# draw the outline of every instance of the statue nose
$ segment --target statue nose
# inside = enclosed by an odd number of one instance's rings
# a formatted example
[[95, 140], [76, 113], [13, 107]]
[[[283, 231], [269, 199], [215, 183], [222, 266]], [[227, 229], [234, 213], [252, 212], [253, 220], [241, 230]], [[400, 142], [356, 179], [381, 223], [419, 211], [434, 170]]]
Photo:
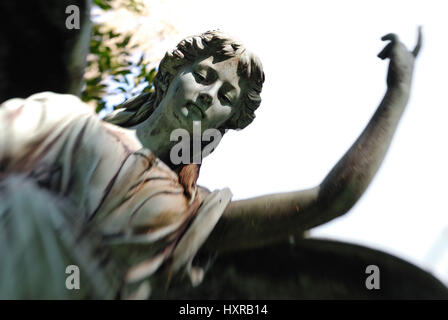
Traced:
[[203, 109], [207, 109], [211, 106], [213, 99], [211, 95], [207, 93], [201, 93], [198, 98], [198, 101]]

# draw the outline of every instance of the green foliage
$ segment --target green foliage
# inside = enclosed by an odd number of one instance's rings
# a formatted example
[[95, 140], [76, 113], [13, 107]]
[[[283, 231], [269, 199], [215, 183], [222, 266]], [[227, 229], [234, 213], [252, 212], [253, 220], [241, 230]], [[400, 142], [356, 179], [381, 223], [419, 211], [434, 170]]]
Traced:
[[[105, 108], [108, 100], [111, 96], [120, 95], [124, 100], [142, 92], [153, 90], [153, 83], [156, 73], [154, 68], [150, 69], [145, 61], [145, 56], [137, 45], [131, 45], [132, 33], [124, 34], [118, 33], [102, 24], [95, 21], [94, 16], [92, 26], [92, 33], [90, 41], [90, 53], [87, 64], [84, 90], [81, 95], [82, 100], [86, 102], [95, 102], [97, 106], [96, 111], [98, 112]], [[134, 0], [127, 0], [118, 4], [137, 13], [141, 13], [145, 6], [139, 1]], [[116, 0], [93, 0], [94, 5], [103, 10], [112, 10], [118, 1]]]
[[111, 2], [113, 1], [109, 0], [93, 0], [93, 4], [104, 10], [108, 10], [112, 9]]
[[113, 4], [123, 7], [127, 8], [127, 9], [137, 13], [141, 13], [145, 7], [144, 4], [141, 0], [120, 0], [122, 1], [116, 0], [93, 0], [93, 5], [98, 7], [105, 11], [113, 9]]

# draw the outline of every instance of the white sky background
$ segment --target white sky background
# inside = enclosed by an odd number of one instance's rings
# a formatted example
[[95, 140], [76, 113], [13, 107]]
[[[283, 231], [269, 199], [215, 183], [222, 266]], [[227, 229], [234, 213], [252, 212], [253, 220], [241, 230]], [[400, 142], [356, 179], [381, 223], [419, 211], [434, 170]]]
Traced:
[[361, 132], [374, 112], [385, 92], [387, 63], [376, 57], [386, 43], [379, 39], [386, 33], [395, 32], [409, 48], [415, 45], [417, 25], [423, 25], [424, 45], [416, 67], [411, 98], [388, 154], [374, 181], [356, 206], [346, 215], [312, 231], [313, 236], [341, 240], [376, 248], [396, 255], [434, 272], [448, 283], [448, 236], [441, 242], [443, 230], [448, 227], [447, 185], [448, 181], [448, 124], [447, 82], [448, 72], [448, 3], [444, 1], [263, 1], [230, 0], [222, 1], [201, 0], [179, 1], [163, 1], [163, 5], [157, 9], [179, 32], [178, 37], [168, 41], [166, 49], [172, 48], [183, 37], [218, 28], [238, 38], [262, 60], [266, 76], [262, 94], [263, 101], [257, 112], [255, 121], [243, 131], [228, 133], [215, 152], [206, 159], [202, 165], [199, 183], [211, 189], [229, 187], [237, 199], [278, 192], [297, 190], [315, 186], [320, 183]]

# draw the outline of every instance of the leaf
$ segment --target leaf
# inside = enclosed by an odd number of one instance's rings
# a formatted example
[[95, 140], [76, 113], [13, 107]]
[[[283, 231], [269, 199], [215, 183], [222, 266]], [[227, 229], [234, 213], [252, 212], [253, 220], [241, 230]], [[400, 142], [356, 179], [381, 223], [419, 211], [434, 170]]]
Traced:
[[131, 35], [126, 35], [128, 36], [125, 36], [124, 40], [120, 43], [119, 47], [126, 47], [129, 42], [131, 38]]
[[104, 10], [108, 10], [112, 9], [112, 6], [110, 4], [110, 0], [94, 0], [93, 3], [97, 6]]
[[133, 73], [130, 71], [132, 70], [126, 69], [119, 69], [121, 70], [116, 70], [111, 72], [110, 74], [113, 75], [125, 75]]

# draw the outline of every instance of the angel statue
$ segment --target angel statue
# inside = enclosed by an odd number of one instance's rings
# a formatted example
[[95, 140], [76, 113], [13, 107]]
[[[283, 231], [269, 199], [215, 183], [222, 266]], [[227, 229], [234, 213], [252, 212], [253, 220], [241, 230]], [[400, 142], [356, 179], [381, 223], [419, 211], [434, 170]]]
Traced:
[[160, 64], [154, 84], [156, 91], [144, 93], [124, 102], [122, 106], [102, 120], [88, 106], [72, 95], [47, 92], [35, 94], [25, 99], [14, 98], [6, 101], [0, 107], [0, 298], [125, 299], [153, 297], [169, 289], [171, 284], [189, 281], [196, 286], [204, 279], [204, 269], [192, 262], [200, 250], [219, 252], [263, 247], [289, 238], [344, 214], [353, 206], [366, 189], [382, 162], [409, 98], [414, 64], [422, 43], [422, 37], [419, 29], [417, 46], [409, 52], [394, 33], [382, 38], [390, 41], [378, 57], [390, 60], [385, 95], [375, 114], [357, 140], [319, 185], [308, 190], [269, 195], [231, 202], [232, 193], [227, 189], [211, 191], [196, 184], [199, 174], [200, 164], [193, 161], [173, 162], [172, 151], [177, 142], [170, 137], [176, 129], [186, 130], [192, 136], [196, 124], [200, 123], [200, 134], [205, 135], [209, 129], [224, 134], [229, 129], [242, 130], [255, 119], [254, 113], [260, 104], [264, 74], [260, 60], [239, 42], [219, 31], [211, 31], [182, 40], [174, 50], [167, 52]]

